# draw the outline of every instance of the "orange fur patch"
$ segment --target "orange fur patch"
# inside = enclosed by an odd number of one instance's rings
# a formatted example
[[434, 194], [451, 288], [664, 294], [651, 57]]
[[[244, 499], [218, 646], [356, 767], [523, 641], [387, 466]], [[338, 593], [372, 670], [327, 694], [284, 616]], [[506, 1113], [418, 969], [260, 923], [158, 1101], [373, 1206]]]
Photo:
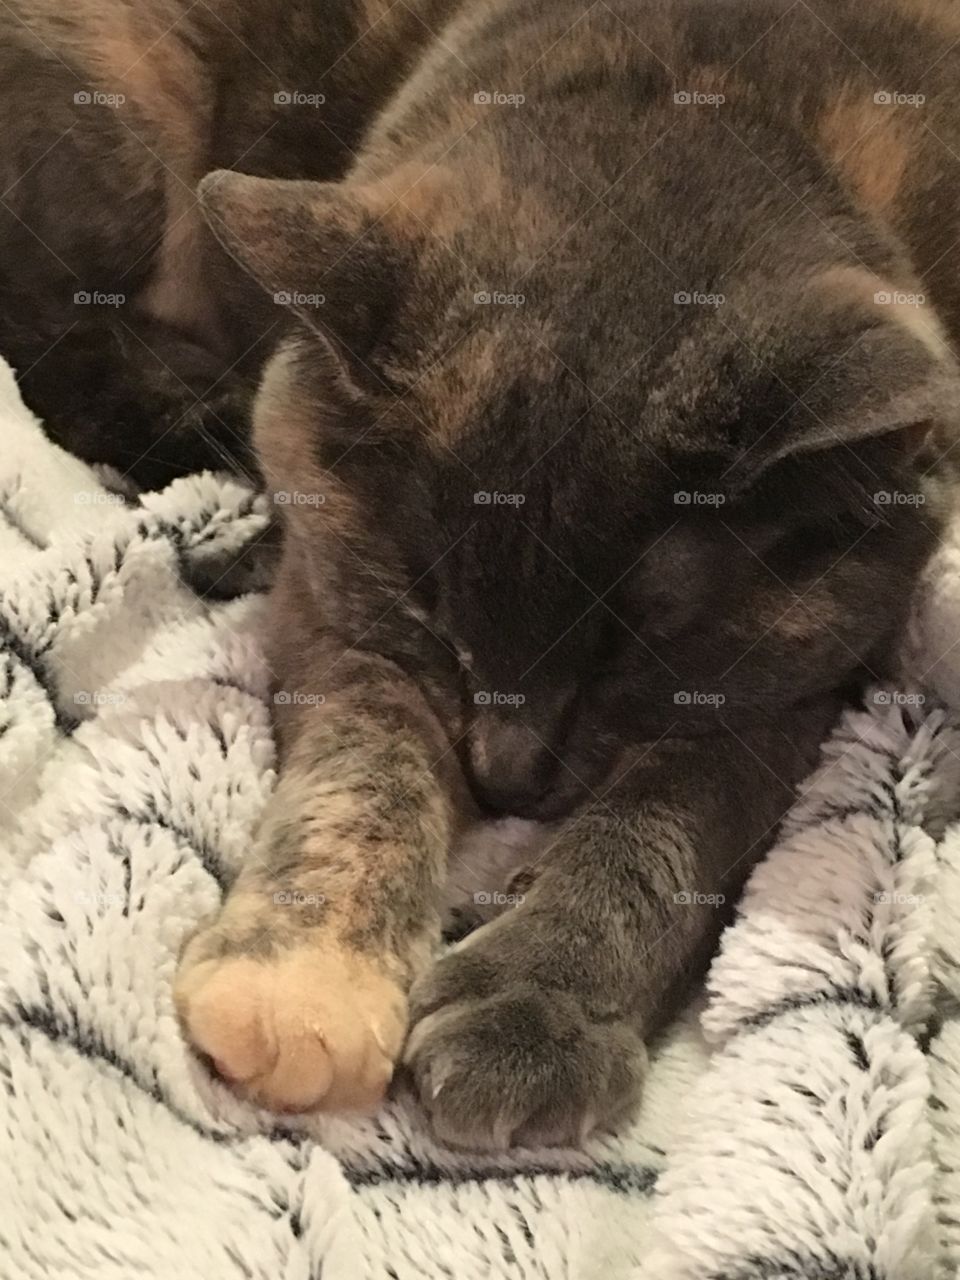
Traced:
[[872, 98], [851, 97], [844, 92], [821, 113], [817, 125], [818, 138], [826, 156], [851, 186], [862, 204], [874, 214], [885, 217], [893, 207], [902, 189], [910, 161], [916, 126], [909, 121], [906, 113], [916, 109], [875, 102]]

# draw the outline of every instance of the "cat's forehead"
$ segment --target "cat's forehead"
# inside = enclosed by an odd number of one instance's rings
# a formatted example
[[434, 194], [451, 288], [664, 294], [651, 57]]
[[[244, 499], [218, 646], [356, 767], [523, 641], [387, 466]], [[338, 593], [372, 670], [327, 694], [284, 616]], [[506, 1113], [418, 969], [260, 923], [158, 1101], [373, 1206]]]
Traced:
[[[442, 463], [447, 459], [477, 489], [510, 486], [512, 491], [525, 493], [527, 513], [556, 510], [561, 502], [576, 503], [584, 489], [593, 490], [595, 502], [627, 500], [630, 480], [640, 501], [657, 503], [670, 494], [678, 459], [706, 446], [710, 439], [707, 428], [678, 441], [666, 427], [666, 413], [647, 414], [648, 387], [639, 373], [615, 396], [601, 396], [593, 386], [609, 384], [624, 365], [625, 359], [611, 354], [608, 371], [598, 359], [586, 376], [522, 330], [508, 343], [503, 335], [478, 336], [428, 372], [415, 388], [415, 412], [428, 450]], [[580, 508], [579, 517], [589, 519], [590, 509]]]

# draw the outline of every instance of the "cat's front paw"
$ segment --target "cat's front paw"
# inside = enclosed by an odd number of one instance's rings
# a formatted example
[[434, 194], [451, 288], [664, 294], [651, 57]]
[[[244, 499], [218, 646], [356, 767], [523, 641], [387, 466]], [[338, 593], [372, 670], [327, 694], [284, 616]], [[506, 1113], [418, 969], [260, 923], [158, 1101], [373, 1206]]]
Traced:
[[239, 953], [211, 957], [202, 932], [189, 944], [181, 961], [174, 989], [175, 1003], [188, 1041], [237, 1092], [266, 1108], [287, 1113], [315, 1110], [372, 1110], [381, 1100], [392, 1075], [406, 1026], [406, 999], [401, 989], [369, 958], [328, 945], [305, 943], [264, 957]]
[[488, 981], [477, 982], [477, 970], [468, 951], [450, 954], [414, 989], [413, 1026], [403, 1057], [437, 1139], [454, 1147], [501, 1150], [514, 1146], [577, 1145], [595, 1129], [609, 1127], [626, 1118], [638, 1101], [647, 1062], [646, 1050], [638, 1031], [622, 1021], [592, 1021], [576, 996], [566, 992], [543, 989], [519, 977], [490, 991]]

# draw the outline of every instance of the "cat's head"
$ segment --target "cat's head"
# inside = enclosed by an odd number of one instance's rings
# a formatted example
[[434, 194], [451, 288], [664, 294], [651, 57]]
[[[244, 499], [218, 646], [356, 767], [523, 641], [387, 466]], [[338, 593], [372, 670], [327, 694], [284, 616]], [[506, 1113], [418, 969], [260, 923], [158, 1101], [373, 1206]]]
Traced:
[[[312, 184], [213, 174], [202, 188], [210, 222], [229, 249], [297, 321], [268, 370], [258, 402], [257, 441], [269, 485], [287, 496], [288, 532], [313, 584], [308, 602], [347, 642], [385, 654], [414, 675], [444, 711], [477, 793], [493, 809], [544, 816], [562, 811], [601, 784], [622, 744], [775, 717], [785, 702], [820, 695], [858, 668], [875, 669], [877, 649], [902, 614], [913, 577], [937, 535], [935, 463], [947, 447], [934, 432], [956, 424], [957, 369], [930, 309], [895, 282], [874, 245], [871, 264], [810, 227], [737, 262], [739, 251], [766, 223], [704, 217], [636, 191], [626, 203], [589, 209], [570, 232], [546, 195], [528, 187], [508, 198], [488, 174], [453, 180], [442, 172], [395, 175], [391, 183]], [[681, 245], [682, 275], [662, 255]]]

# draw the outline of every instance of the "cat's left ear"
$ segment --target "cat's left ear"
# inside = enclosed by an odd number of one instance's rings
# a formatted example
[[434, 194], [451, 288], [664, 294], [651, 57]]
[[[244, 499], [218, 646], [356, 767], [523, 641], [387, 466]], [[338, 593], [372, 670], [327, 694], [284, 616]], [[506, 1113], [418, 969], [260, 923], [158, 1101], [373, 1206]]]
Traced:
[[798, 302], [771, 389], [774, 422], [745, 451], [740, 476], [752, 478], [785, 457], [843, 447], [883, 435], [899, 445], [907, 457], [918, 453], [933, 430], [957, 426], [960, 415], [960, 365], [935, 312], [921, 294], [906, 293], [864, 268], [842, 267], [824, 273]]
[[398, 202], [389, 191], [375, 184], [337, 183], [266, 179], [219, 169], [204, 178], [197, 191], [208, 226], [233, 258], [273, 297], [278, 306], [288, 307], [330, 347], [339, 362], [355, 375], [390, 317], [412, 257], [412, 240], [397, 234], [398, 217], [386, 218]]

